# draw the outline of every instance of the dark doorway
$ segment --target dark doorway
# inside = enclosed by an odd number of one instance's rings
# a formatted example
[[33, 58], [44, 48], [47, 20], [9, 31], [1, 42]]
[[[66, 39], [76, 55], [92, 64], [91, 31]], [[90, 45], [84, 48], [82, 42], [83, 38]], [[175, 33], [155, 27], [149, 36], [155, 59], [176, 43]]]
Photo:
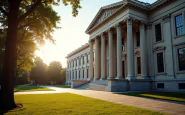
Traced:
[[125, 64], [123, 60], [122, 62], [122, 73], [124, 79], [125, 77]]

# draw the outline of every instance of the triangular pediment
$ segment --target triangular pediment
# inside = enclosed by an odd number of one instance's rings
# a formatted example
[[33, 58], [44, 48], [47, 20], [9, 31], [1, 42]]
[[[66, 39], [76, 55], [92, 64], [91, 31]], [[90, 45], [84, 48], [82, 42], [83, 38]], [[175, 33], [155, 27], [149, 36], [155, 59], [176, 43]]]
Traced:
[[126, 2], [122, 1], [120, 2], [106, 6], [102, 7], [97, 14], [89, 26], [87, 30], [87, 31], [101, 23], [107, 19], [112, 15], [118, 11], [123, 5], [123, 4]]

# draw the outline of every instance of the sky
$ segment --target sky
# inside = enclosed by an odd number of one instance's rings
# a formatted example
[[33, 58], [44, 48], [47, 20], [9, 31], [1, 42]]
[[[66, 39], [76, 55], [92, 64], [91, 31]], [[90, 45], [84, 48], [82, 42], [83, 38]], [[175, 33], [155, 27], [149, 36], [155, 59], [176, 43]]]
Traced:
[[[54, 9], [58, 14], [61, 18], [60, 24], [57, 25], [60, 27], [61, 27], [61, 29], [57, 29], [53, 34], [53, 38], [55, 39], [55, 44], [53, 44], [48, 41], [47, 40], [44, 46], [39, 46], [39, 50], [36, 51], [36, 55], [42, 58], [45, 63], [49, 65], [50, 62], [55, 61], [60, 61], [63, 67], [66, 67], [66, 59], [65, 57], [71, 52], [88, 42], [89, 38], [89, 35], [86, 34], [85, 31], [101, 7], [115, 3], [120, 1], [122, 0], [82, 0], [81, 3], [82, 8], [79, 10], [79, 14], [77, 17], [73, 17], [71, 11], [72, 13], [72, 10], [70, 6], [64, 6], [61, 2], [60, 6], [54, 7]], [[139, 0], [141, 1], [151, 3], [155, 2], [157, 0]]]

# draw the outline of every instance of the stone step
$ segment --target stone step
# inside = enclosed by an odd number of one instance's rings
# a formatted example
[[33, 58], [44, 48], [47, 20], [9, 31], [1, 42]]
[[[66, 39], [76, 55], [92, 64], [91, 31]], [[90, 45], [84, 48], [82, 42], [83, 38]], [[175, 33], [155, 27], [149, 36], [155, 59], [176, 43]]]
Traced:
[[93, 84], [95, 83], [89, 83], [89, 87], [86, 89], [95, 90], [102, 91], [106, 91], [107, 86], [103, 85]]

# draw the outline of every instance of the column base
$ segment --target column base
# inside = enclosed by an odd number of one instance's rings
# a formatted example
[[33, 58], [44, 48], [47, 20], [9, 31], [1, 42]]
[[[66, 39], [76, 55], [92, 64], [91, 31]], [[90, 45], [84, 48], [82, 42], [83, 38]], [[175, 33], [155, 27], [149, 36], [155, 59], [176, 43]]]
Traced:
[[119, 80], [124, 80], [123, 76], [118, 76], [114, 79]]
[[129, 80], [135, 80], [137, 78], [134, 76], [127, 76], [126, 79]]
[[95, 78], [94, 81], [99, 80], [101, 80], [99, 78]]
[[106, 79], [110, 80], [115, 78], [114, 77], [110, 76]]
[[106, 78], [105, 77], [101, 77], [100, 80], [106, 80]]

